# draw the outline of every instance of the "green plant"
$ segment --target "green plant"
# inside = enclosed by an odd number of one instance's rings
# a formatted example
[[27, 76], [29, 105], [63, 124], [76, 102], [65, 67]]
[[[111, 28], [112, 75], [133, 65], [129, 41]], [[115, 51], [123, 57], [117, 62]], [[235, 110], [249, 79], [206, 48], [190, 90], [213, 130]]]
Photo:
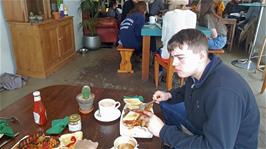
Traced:
[[101, 5], [101, 0], [81, 0], [80, 6], [79, 10], [80, 9], [82, 13], [82, 20], [81, 25], [83, 28], [83, 30], [89, 31], [89, 34], [93, 36], [96, 35], [96, 20], [99, 14], [99, 9]]
[[88, 99], [91, 95], [91, 90], [89, 86], [83, 86], [82, 89], [82, 95], [83, 99]]

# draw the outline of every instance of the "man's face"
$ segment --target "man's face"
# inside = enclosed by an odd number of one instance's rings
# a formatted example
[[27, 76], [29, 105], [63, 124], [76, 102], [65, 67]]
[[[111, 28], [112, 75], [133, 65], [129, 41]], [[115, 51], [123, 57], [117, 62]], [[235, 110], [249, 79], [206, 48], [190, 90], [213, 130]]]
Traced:
[[176, 48], [171, 52], [171, 56], [173, 56], [173, 65], [175, 69], [175, 71], [178, 75], [178, 76], [183, 78], [191, 76], [193, 76], [196, 74], [200, 64], [201, 64], [202, 60], [201, 58], [201, 54], [199, 53], [193, 53], [193, 51], [192, 50], [188, 50], [188, 46], [184, 44], [183, 49]]

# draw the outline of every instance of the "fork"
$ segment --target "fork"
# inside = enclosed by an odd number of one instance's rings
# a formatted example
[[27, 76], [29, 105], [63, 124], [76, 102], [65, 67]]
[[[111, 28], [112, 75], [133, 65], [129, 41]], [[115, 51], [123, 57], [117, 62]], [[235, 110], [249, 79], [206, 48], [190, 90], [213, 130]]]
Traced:
[[13, 137], [12, 137], [9, 139], [5, 141], [0, 144], [0, 148], [1, 148], [6, 144], [16, 137], [21, 133], [17, 132], [16, 132]]
[[145, 103], [141, 104], [139, 107], [140, 110], [146, 110], [144, 109], [155, 102], [155, 100], [152, 100], [152, 101]]

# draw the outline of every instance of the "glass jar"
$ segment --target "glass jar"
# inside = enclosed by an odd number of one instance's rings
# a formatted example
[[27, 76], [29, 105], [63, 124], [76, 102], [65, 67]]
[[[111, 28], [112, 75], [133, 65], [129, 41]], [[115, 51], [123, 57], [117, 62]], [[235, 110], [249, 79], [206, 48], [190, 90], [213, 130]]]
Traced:
[[68, 125], [69, 129], [70, 132], [79, 131], [81, 130], [81, 118], [79, 114], [73, 114], [69, 116], [69, 121]]

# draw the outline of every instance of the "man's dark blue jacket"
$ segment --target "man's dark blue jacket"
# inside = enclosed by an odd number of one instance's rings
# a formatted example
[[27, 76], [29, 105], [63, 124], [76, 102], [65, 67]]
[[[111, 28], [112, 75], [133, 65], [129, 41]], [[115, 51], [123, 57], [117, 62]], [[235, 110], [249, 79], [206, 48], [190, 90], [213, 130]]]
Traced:
[[200, 131], [199, 133], [192, 136], [182, 132], [175, 126], [165, 125], [160, 132], [160, 137], [165, 143], [184, 149], [206, 149], [210, 148], [215, 149], [256, 149], [258, 142], [258, 134], [260, 117], [255, 98], [249, 86], [241, 76], [227, 66], [217, 57], [213, 56], [210, 62], [206, 68], [200, 80], [191, 79], [191, 77], [187, 79], [184, 87], [171, 90], [172, 99], [170, 99], [169, 103], [176, 103], [184, 101], [187, 114], [187, 119], [191, 122], [194, 127]]

